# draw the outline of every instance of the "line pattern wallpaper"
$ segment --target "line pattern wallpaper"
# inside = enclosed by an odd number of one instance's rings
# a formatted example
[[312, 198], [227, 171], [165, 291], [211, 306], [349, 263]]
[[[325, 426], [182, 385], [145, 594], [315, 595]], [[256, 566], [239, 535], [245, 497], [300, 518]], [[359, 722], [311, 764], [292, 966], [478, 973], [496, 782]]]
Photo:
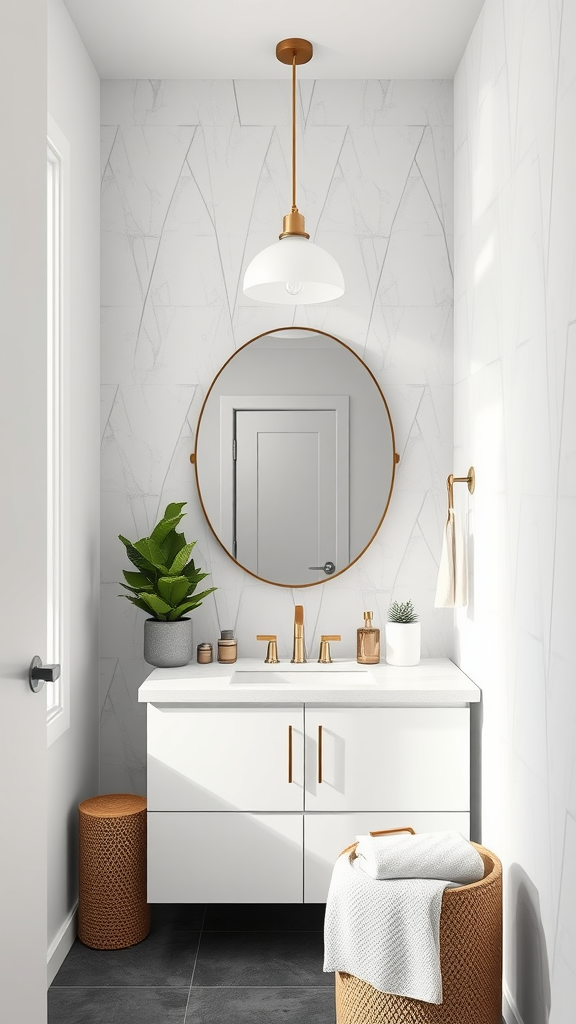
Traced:
[[[117, 534], [134, 538], [148, 534], [168, 501], [187, 500], [186, 536], [197, 540], [196, 557], [218, 589], [194, 615], [194, 641], [215, 641], [221, 628], [235, 628], [241, 655], [260, 656], [256, 632], [277, 632], [281, 659], [290, 653], [294, 603], [304, 603], [308, 650], [316, 650], [320, 632], [341, 632], [340, 656], [355, 656], [356, 631], [366, 607], [375, 610], [375, 623], [383, 628], [390, 599], [412, 599], [422, 619], [424, 656], [443, 656], [451, 652], [453, 616], [432, 608], [446, 505], [445, 479], [452, 467], [453, 316], [453, 109], [451, 81], [299, 81], [299, 203], [312, 238], [335, 255], [343, 270], [347, 290], [339, 302], [306, 307], [258, 305], [241, 294], [242, 273], [254, 254], [277, 238], [290, 198], [290, 83], [278, 81], [103, 81], [102, 87], [102, 418], [101, 791], [145, 792], [145, 710], [137, 704], [137, 688], [150, 670], [142, 658], [144, 614], [118, 598], [125, 559]], [[266, 585], [245, 574], [221, 551], [202, 516], [189, 460], [202, 401], [216, 372], [234, 350], [262, 331], [291, 324], [316, 327], [340, 337], [366, 361], [387, 396], [401, 458], [390, 508], [379, 534], [364, 556], [340, 578], [302, 592]]]
[[475, 567], [472, 605], [457, 614], [457, 661], [483, 690], [483, 841], [500, 853], [507, 866], [505, 992], [520, 1024], [564, 1024], [573, 1019], [576, 970], [576, 658], [574, 642], [574, 582], [576, 578], [576, 162], [576, 4], [570, 0], [487, 0], [455, 79], [455, 451], [476, 466], [477, 486], [471, 529]]

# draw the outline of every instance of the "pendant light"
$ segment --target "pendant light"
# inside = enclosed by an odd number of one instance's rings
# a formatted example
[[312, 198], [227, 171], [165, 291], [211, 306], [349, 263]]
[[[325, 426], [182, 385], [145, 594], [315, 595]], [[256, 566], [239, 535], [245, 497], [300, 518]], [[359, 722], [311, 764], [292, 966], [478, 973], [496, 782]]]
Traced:
[[277, 60], [292, 66], [292, 205], [291, 212], [283, 218], [283, 230], [279, 237], [280, 241], [264, 249], [252, 260], [245, 273], [243, 288], [244, 294], [258, 301], [277, 304], [310, 304], [328, 301], [340, 297], [344, 291], [343, 275], [335, 259], [321, 247], [309, 241], [309, 235], [305, 230], [304, 216], [298, 211], [296, 200], [296, 65], [310, 62], [313, 52], [312, 44], [306, 40], [294, 38], [281, 41], [276, 48]]

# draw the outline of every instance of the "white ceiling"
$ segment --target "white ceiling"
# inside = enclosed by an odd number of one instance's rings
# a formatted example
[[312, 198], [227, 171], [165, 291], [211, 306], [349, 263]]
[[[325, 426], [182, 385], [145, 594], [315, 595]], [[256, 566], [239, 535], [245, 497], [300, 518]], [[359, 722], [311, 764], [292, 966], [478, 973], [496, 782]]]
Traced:
[[281, 38], [298, 36], [312, 40], [315, 52], [312, 62], [298, 70], [301, 78], [339, 79], [392, 78], [453, 78], [484, 0], [63, 0], [101, 77], [105, 78], [266, 79], [286, 77], [287, 69], [275, 59], [275, 45]]

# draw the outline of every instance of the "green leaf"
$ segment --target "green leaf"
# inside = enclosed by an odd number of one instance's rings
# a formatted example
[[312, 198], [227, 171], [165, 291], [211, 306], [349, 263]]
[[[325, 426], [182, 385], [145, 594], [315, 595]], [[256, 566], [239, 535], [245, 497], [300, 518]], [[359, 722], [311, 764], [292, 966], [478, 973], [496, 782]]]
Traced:
[[135, 572], [124, 570], [123, 574], [127, 583], [131, 589], [140, 590], [152, 590], [152, 583], [148, 576], [141, 572]]
[[214, 587], [198, 595], [195, 595], [193, 599], [184, 602], [170, 612], [167, 618], [172, 621], [179, 618], [186, 614], [186, 612], [194, 609], [200, 606], [203, 599], [218, 588]]
[[172, 609], [179, 605], [188, 594], [189, 582], [187, 578], [183, 576], [175, 577], [160, 577], [157, 585], [160, 596], [164, 600], [169, 604]]
[[126, 545], [127, 555], [131, 562], [139, 569], [145, 573], [149, 573], [152, 575], [152, 579], [155, 579], [157, 574], [157, 569], [148, 559], [142, 556], [132, 544], [132, 543], [121, 536], [118, 538]]
[[186, 501], [179, 503], [170, 503], [166, 508], [164, 514], [164, 519], [169, 519], [173, 518], [177, 516], [181, 516], [187, 514], [181, 512], [182, 508], [188, 503]]
[[128, 595], [117, 595], [120, 597], [125, 597], [133, 604], [144, 611], [149, 614], [150, 610], [144, 601], [140, 598], [135, 598]]
[[171, 611], [171, 606], [155, 594], [142, 593], [141, 599], [153, 613], [156, 618], [164, 619], [167, 613]]
[[193, 598], [194, 602], [198, 603], [206, 597], [217, 589], [216, 587], [212, 587], [204, 591], [199, 594], [195, 594]]
[[127, 585], [120, 582], [119, 585], [123, 587], [126, 590], [130, 591], [132, 594], [139, 595], [143, 592], [141, 588], [135, 588]]
[[166, 575], [177, 576], [182, 575], [182, 571], [188, 562], [192, 550], [196, 542], [192, 542], [187, 544], [178, 552], [166, 574]]
[[181, 516], [177, 516], [170, 519], [163, 519], [158, 522], [151, 535], [151, 539], [155, 540], [158, 545], [162, 545], [162, 543], [165, 539], [177, 526], [183, 517]]
[[145, 558], [153, 567], [160, 570], [164, 574], [168, 574], [169, 571], [164, 564], [162, 551], [156, 541], [149, 537], [136, 542], [133, 546], [139, 554]]
[[185, 575], [192, 583], [197, 584], [202, 579], [209, 575], [208, 573], [203, 573], [199, 570], [197, 570], [193, 561], [190, 561], [182, 570], [182, 575]]
[[174, 531], [169, 534], [160, 546], [166, 565], [170, 565], [178, 553], [186, 544], [184, 534]]
[[199, 582], [200, 582], [210, 574], [206, 573], [202, 573], [198, 572], [191, 580], [188, 576], [189, 582], [189, 594], [191, 595], [195, 590]]

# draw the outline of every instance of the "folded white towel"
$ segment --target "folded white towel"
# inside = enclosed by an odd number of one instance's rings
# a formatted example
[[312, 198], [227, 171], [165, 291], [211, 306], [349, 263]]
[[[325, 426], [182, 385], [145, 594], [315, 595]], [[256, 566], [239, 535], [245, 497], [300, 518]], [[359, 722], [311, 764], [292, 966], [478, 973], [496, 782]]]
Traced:
[[359, 859], [350, 860], [350, 854], [343, 854], [338, 858], [333, 871], [326, 908], [324, 972], [343, 971], [360, 978], [379, 990], [438, 1004], [442, 1002], [442, 983], [439, 954], [439, 929], [443, 891], [453, 883], [432, 879], [406, 879], [374, 880], [361, 869]]
[[412, 835], [405, 833], [377, 836], [363, 835], [357, 837], [358, 843], [356, 851], [360, 867], [374, 879], [418, 878], [445, 879], [463, 885], [480, 880], [484, 874], [484, 864], [478, 851], [457, 831], [452, 830]]
[[459, 520], [455, 518], [454, 508], [449, 508], [448, 513], [448, 518], [443, 535], [443, 541], [434, 606], [439, 607], [445, 607], [466, 606], [468, 599], [468, 587], [466, 549]]

